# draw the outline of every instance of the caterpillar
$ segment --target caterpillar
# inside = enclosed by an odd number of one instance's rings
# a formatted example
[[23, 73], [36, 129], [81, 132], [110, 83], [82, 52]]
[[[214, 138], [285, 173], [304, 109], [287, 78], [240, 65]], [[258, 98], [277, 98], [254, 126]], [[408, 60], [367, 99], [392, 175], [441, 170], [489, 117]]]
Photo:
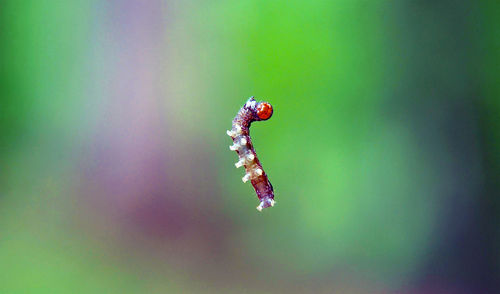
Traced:
[[257, 210], [262, 211], [263, 208], [271, 207], [275, 205], [273, 187], [264, 171], [253, 146], [249, 133], [249, 129], [252, 122], [268, 120], [273, 115], [273, 107], [267, 102], [257, 102], [252, 95], [239, 111], [232, 123], [232, 129], [227, 131], [227, 135], [231, 137], [234, 143], [228, 148], [234, 152], [238, 153], [239, 161], [235, 163], [236, 168], [244, 166], [246, 173], [242, 180], [244, 183], [250, 180], [260, 201]]

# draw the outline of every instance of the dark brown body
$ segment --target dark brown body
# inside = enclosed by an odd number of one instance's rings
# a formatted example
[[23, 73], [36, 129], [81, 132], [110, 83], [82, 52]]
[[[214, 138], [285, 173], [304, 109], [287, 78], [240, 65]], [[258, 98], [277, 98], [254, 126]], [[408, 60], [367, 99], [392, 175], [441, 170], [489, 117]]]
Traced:
[[[274, 205], [274, 193], [273, 188], [266, 175], [258, 158], [252, 143], [249, 133], [249, 129], [252, 122], [269, 119], [272, 114], [272, 108], [269, 114], [270, 105], [265, 102], [257, 103], [252, 96], [240, 110], [233, 121], [232, 129], [226, 133], [233, 139], [233, 144], [229, 149], [236, 151], [239, 157], [239, 161], [235, 164], [237, 168], [244, 165], [246, 172], [245, 176], [242, 178], [243, 182], [250, 180], [261, 203], [257, 208], [259, 211], [263, 209]], [[262, 109], [265, 109], [266, 113], [258, 112]], [[265, 103], [266, 107], [262, 107], [261, 103]], [[265, 119], [260, 118], [265, 116]]]

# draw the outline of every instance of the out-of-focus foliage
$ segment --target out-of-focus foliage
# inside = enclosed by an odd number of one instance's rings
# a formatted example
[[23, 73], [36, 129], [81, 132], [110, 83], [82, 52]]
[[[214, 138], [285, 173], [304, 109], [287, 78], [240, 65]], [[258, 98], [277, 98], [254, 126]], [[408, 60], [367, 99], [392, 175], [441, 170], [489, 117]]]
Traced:
[[[0, 293], [492, 293], [499, 290], [499, 239], [500, 109], [498, 8], [494, 1], [196, 1], [3, 1], [0, 16]], [[235, 154], [227, 149], [231, 142], [225, 133], [240, 106], [251, 96], [271, 102], [275, 111], [271, 120], [252, 125], [252, 136], [261, 161], [275, 189], [277, 205], [258, 214], [255, 207], [259, 203], [250, 185], [241, 183], [242, 171], [234, 169]]]

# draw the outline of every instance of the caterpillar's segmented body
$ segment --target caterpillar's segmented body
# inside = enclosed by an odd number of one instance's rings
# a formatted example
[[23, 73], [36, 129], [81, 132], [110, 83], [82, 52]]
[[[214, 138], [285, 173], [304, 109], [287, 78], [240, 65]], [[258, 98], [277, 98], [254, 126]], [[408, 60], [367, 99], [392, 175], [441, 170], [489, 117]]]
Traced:
[[242, 180], [244, 182], [251, 181], [252, 184], [261, 203], [256, 207], [260, 211], [264, 208], [274, 206], [274, 192], [271, 184], [258, 159], [249, 134], [249, 128], [252, 122], [266, 120], [272, 116], [273, 110], [271, 105], [266, 102], [257, 102], [252, 95], [240, 110], [234, 119], [232, 125], [232, 129], [226, 132], [233, 140], [233, 144], [230, 148], [230, 150], [236, 151], [239, 157], [239, 161], [234, 164], [238, 168], [244, 165], [246, 173]]

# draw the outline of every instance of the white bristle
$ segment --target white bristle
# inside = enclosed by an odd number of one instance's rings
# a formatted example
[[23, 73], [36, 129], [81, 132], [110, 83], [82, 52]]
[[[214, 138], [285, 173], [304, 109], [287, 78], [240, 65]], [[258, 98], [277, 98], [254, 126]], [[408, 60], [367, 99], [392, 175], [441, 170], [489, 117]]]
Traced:
[[251, 108], [255, 107], [256, 103], [256, 101], [254, 100], [250, 100], [250, 99], [246, 102], [245, 107], [247, 108]]
[[245, 175], [242, 179], [242, 180], [245, 184], [250, 178], [250, 175], [249, 174], [245, 174]]
[[242, 137], [244, 138], [241, 138], [240, 143], [242, 145], [246, 145], [247, 143], [247, 142], [246, 138]]
[[227, 130], [227, 132], [226, 132], [228, 136], [233, 137], [235, 135], [231, 130]]
[[238, 168], [244, 165], [244, 161], [245, 160], [241, 159], [239, 161], [235, 163], [236, 168]]
[[229, 145], [229, 149], [233, 151], [234, 151], [238, 150], [239, 146], [240, 145], [234, 144], [230, 146]]
[[259, 168], [255, 171], [256, 174], [260, 176], [261, 175], [263, 174], [263, 170]]
[[247, 155], [246, 158], [248, 162], [252, 162], [255, 158], [254, 154], [252, 153], [251, 153]]

